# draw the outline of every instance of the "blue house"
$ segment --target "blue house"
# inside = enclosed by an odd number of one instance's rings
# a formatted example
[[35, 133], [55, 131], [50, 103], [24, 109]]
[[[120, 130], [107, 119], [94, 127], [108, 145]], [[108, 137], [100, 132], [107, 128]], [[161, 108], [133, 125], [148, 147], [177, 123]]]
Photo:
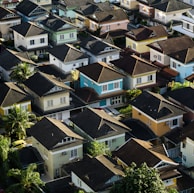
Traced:
[[89, 65], [78, 68], [78, 69], [80, 73], [80, 87], [79, 91], [75, 91], [77, 92], [79, 97], [82, 98], [85, 102], [90, 104], [94, 107], [117, 106], [121, 106], [123, 103], [123, 96], [124, 92], [123, 87], [123, 75], [104, 62], [97, 62], [99, 63], [94, 63]]
[[179, 74], [176, 78], [175, 80], [181, 82], [182, 84], [185, 80], [185, 78], [193, 74], [194, 72], [194, 47], [190, 47], [192, 48], [183, 49], [185, 50], [178, 51], [169, 55], [170, 57], [170, 67], [178, 72], [179, 72]]

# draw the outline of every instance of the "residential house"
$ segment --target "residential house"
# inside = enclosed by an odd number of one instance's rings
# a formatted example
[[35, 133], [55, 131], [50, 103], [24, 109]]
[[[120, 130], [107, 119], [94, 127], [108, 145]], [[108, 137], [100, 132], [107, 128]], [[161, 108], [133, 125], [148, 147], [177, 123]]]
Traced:
[[125, 141], [125, 133], [131, 128], [129, 128], [122, 123], [117, 120], [109, 115], [104, 111], [99, 109], [86, 108], [85, 110], [70, 118], [70, 124], [76, 132], [77, 132], [84, 137], [87, 141], [88, 142], [97, 141], [101, 143], [105, 143], [110, 150], [112, 151], [123, 144]]
[[175, 52], [169, 55], [170, 57], [170, 68], [171, 68], [176, 71], [180, 73], [179, 74], [176, 78], [175, 80], [182, 83], [185, 81], [185, 78], [193, 74], [194, 72], [194, 47], [192, 47], [179, 51]]
[[83, 159], [80, 161], [74, 163], [67, 166], [64, 166], [64, 169], [69, 171], [71, 175], [71, 180], [74, 185], [75, 186], [80, 189], [84, 190], [86, 192], [92, 192], [99, 193], [110, 192], [111, 187], [118, 181], [121, 180], [124, 175], [123, 171], [122, 171], [116, 167], [116, 165], [111, 162], [110, 159], [104, 156], [100, 156], [96, 157], [93, 158], [88, 155], [85, 155]]
[[68, 109], [70, 106], [70, 90], [72, 89], [63, 82], [57, 78], [52, 75], [50, 75], [40, 72], [36, 72], [34, 75], [29, 78], [24, 82], [25, 88], [32, 95], [33, 99], [33, 103], [34, 111], [41, 116], [45, 115], [49, 117], [55, 118], [59, 120], [64, 120], [70, 117], [70, 113]]
[[33, 126], [27, 130], [28, 133], [31, 137], [33, 147], [37, 148], [37, 149], [41, 155], [44, 160], [45, 168], [45, 173], [52, 179], [57, 178], [61, 176], [61, 169], [63, 164], [67, 164], [67, 163], [75, 161], [78, 159], [82, 159], [83, 155], [83, 138], [78, 135], [72, 131], [71, 131], [69, 127], [60, 121], [52, 118], [44, 117]]
[[21, 19], [19, 15], [18, 15], [14, 12], [6, 8], [0, 7], [0, 37], [7, 41], [8, 40], [12, 40], [13, 38], [13, 36], [11, 32], [11, 28], [10, 27], [17, 25], [21, 23]]
[[53, 15], [49, 15], [49, 17], [44, 20], [40, 22], [40, 26], [46, 30], [48, 31], [49, 35], [49, 42], [53, 45], [58, 45], [67, 43], [71, 43], [77, 41], [77, 28], [69, 22], [61, 18], [57, 17]]
[[50, 0], [31, 0], [32, 2], [38, 5], [46, 8], [52, 5], [52, 1]]
[[28, 52], [32, 57], [32, 55], [36, 55], [39, 56], [39, 54], [45, 53], [49, 46], [48, 45], [48, 32], [34, 24], [28, 22], [24, 22], [20, 24], [12, 27], [13, 31], [14, 39], [14, 47], [19, 51], [28, 51]]
[[2, 0], [1, 3], [1, 7], [2, 7], [13, 10], [17, 7], [16, 6], [21, 2], [19, 0]]
[[[49, 14], [49, 13], [46, 9], [30, 0], [24, 0], [22, 1], [17, 5], [15, 9], [18, 14], [22, 17], [22, 21], [24, 22], [33, 21], [39, 21], [46, 18]], [[48, 2], [50, 2], [49, 0]]]
[[184, 3], [185, 2], [174, 0], [170, 0], [168, 1], [161, 1], [160, 3], [153, 5], [153, 6], [155, 10], [154, 21], [156, 21], [156, 23], [158, 23], [168, 26], [166, 25], [170, 25], [172, 21], [173, 22], [180, 21], [183, 13], [186, 13], [187, 11], [192, 9], [192, 6], [189, 5]]
[[149, 27], [143, 27], [135, 29], [131, 29], [127, 34], [126, 32], [126, 47], [128, 47], [132, 49], [134, 51], [141, 54], [144, 53], [149, 52], [149, 48], [147, 45], [157, 41], [164, 40], [166, 40], [168, 36], [168, 34], [164, 27], [161, 25], [157, 25], [159, 26]]
[[169, 66], [170, 64], [170, 59], [169, 55], [175, 52], [189, 48], [193, 47], [194, 46], [194, 42], [193, 41], [190, 37], [186, 36], [179, 36], [181, 37], [177, 37], [169, 38], [165, 40], [157, 41], [148, 45], [148, 46], [150, 49], [150, 61], [155, 61], [161, 65], [164, 66]]
[[25, 111], [31, 112], [31, 99], [30, 95], [21, 88], [20, 87], [15, 84], [17, 83], [9, 82], [2, 82], [4, 83], [0, 83], [0, 88], [1, 92], [0, 99], [0, 115], [8, 115], [10, 109], [14, 107], [14, 105], [20, 106], [22, 110], [27, 110]]
[[173, 30], [181, 34], [186, 35], [192, 38], [194, 38], [194, 9], [192, 9], [188, 11], [187, 10], [186, 14], [182, 15], [181, 20], [181, 24], [176, 24], [172, 26], [172, 30]]
[[55, 46], [52, 48], [48, 50], [49, 56], [49, 61], [50, 63], [55, 65], [65, 72], [65, 73], [69, 73], [73, 70], [79, 67], [88, 65], [89, 60], [89, 56], [88, 56], [82, 51], [68, 44], [63, 44], [65, 45], [61, 45]]
[[138, 10], [139, 8], [139, 2], [136, 0], [121, 0], [120, 2], [120, 6], [125, 9], [128, 10]]
[[2, 80], [7, 81], [11, 81], [10, 78], [10, 74], [14, 68], [16, 68], [18, 64], [22, 63], [26, 63], [29, 64], [30, 67], [33, 72], [34, 66], [35, 68], [35, 63], [31, 60], [27, 52], [18, 52], [8, 49], [4, 49], [0, 54], [0, 76]]
[[183, 125], [183, 115], [185, 112], [182, 108], [167, 100], [159, 94], [146, 91], [143, 92], [131, 102], [132, 108], [132, 118], [138, 119], [140, 120], [149, 126], [156, 135], [160, 137], [172, 129], [179, 127]]
[[111, 60], [115, 60], [120, 58], [120, 48], [117, 47], [113, 45], [103, 41], [103, 40], [94, 36], [87, 34], [85, 35], [87, 36], [79, 36], [80, 41], [79, 46], [80, 46], [80, 50], [84, 52], [88, 55], [90, 56], [89, 63], [91, 64], [97, 62], [103, 62], [110, 63]]
[[[176, 184], [177, 178], [181, 177], [180, 171], [179, 173], [176, 168], [178, 164], [169, 158], [166, 152], [166, 151], [165, 147], [161, 144], [162, 145], [154, 145], [150, 142], [145, 141], [139, 139], [131, 138], [124, 144], [115, 151], [114, 151], [113, 155], [117, 161], [118, 164], [125, 168], [129, 166], [134, 162], [137, 166], [137, 167], [144, 163], [145, 163], [150, 167], [158, 169], [160, 173], [160, 177], [163, 181], [165, 186], [169, 188], [176, 188]], [[168, 174], [169, 175], [165, 175], [163, 174]]]
[[89, 65], [78, 68], [78, 70], [80, 73], [80, 89], [76, 91], [77, 94], [80, 98], [91, 105], [89, 106], [97, 107], [115, 106], [114, 107], [122, 106], [125, 101], [124, 102], [123, 96], [125, 92], [124, 93], [123, 86], [123, 75], [110, 66], [103, 62], [97, 62], [99, 63], [94, 63]]
[[186, 88], [182, 88], [171, 91], [167, 93], [167, 96], [169, 100], [177, 104], [183, 108], [184, 108], [186, 112], [185, 113], [183, 116], [184, 120], [186, 123], [191, 122], [194, 120], [194, 103], [193, 99], [194, 95], [194, 89], [190, 87], [184, 87]]
[[119, 69], [125, 74], [124, 81], [124, 89], [129, 90], [127, 89], [132, 89], [136, 88], [141, 89], [146, 88], [150, 88], [157, 85], [157, 74], [156, 76], [157, 69], [154, 65], [147, 61], [135, 55], [126, 55], [121, 58], [120, 59], [111, 61], [111, 63]]

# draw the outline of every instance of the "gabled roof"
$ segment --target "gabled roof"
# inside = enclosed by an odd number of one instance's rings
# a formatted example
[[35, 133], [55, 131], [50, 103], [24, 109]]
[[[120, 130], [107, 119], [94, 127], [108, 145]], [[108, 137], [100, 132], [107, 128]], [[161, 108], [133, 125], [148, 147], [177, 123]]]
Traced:
[[62, 45], [56, 46], [51, 49], [48, 50], [48, 52], [58, 59], [62, 61], [63, 62], [69, 62], [82, 59], [87, 58], [89, 57], [86, 54], [79, 50], [68, 44], [64, 44]]
[[167, 12], [180, 11], [178, 10], [191, 9], [192, 7], [192, 6], [180, 1], [174, 0], [165, 0], [167, 1], [162, 1], [159, 3], [155, 5], [152, 6], [156, 9], [159, 9], [160, 11]]
[[125, 133], [125, 132], [130, 129], [122, 123], [117, 120], [101, 110], [89, 108], [87, 108], [82, 112], [80, 113], [75, 116], [70, 118], [71, 121], [76, 125], [83, 131], [88, 135], [94, 139], [98, 139], [103, 138], [110, 136], [114, 136], [120, 134]]
[[170, 99], [171, 98], [175, 101], [176, 101], [182, 105], [180, 106], [184, 106], [193, 110], [194, 110], [194, 89], [190, 87], [186, 87], [178, 89], [168, 92], [167, 91], [167, 95]]
[[13, 30], [25, 37], [35, 36], [38, 35], [43, 34], [47, 34], [47, 32], [43, 29], [39, 27], [34, 24], [27, 22], [23, 22], [20, 24], [12, 27]]
[[123, 75], [107, 64], [103, 62], [97, 62], [99, 63], [94, 63], [89, 65], [78, 68], [78, 70], [86, 76], [93, 80], [94, 81], [98, 83], [102, 83], [115, 80], [122, 79], [123, 77]]
[[17, 14], [10, 10], [3, 7], [0, 7], [0, 20], [3, 19], [11, 19], [9, 18], [6, 18], [7, 15], [12, 14], [14, 15], [11, 17], [12, 19], [12, 17], [16, 18], [14, 17], [19, 17]]
[[171, 165], [176, 165], [175, 161], [174, 163], [170, 158], [169, 159], [165, 153], [165, 151], [166, 151], [162, 145], [159, 145], [161, 146], [155, 148], [152, 143], [144, 141], [139, 139], [131, 138], [131, 139], [127, 141], [124, 145], [117, 149], [114, 153], [115, 156], [121, 160], [128, 166], [130, 166], [132, 162], [136, 163], [138, 167], [139, 166], [145, 162], [150, 167], [154, 167], [162, 161], [168, 163], [173, 164]]
[[147, 61], [137, 56], [133, 55], [125, 55], [121, 58], [116, 60], [111, 61], [112, 65], [113, 64], [120, 69], [131, 76], [141, 75], [142, 74], [151, 72], [156, 71], [157, 71], [157, 68]]
[[16, 85], [15, 83], [11, 82], [3, 82], [5, 83], [0, 83], [0, 106], [5, 107], [10, 106], [14, 104], [19, 103], [30, 100], [30, 96], [23, 90]]
[[39, 96], [41, 97], [42, 96], [46, 95], [50, 90], [56, 86], [60, 87], [64, 90], [71, 90], [71, 88], [63, 83], [62, 81], [57, 79], [57, 78], [52, 75], [49, 75], [41, 72], [37, 72], [29, 78], [24, 82], [24, 85], [27, 87]]
[[139, 110], [141, 111], [155, 120], [160, 120], [164, 119], [181, 115], [186, 112], [184, 111], [179, 107], [167, 100], [159, 94], [154, 93], [145, 91], [144, 92], [134, 99], [131, 104]]
[[[63, 139], [64, 139], [67, 137], [72, 137], [79, 140], [83, 140], [84, 139], [69, 129], [65, 124], [58, 120], [46, 117], [45, 117], [43, 118], [30, 128], [28, 129], [28, 133], [32, 136], [38, 141], [46, 148], [49, 150], [51, 150], [55, 148], [58, 143], [61, 143]], [[64, 143], [63, 146], [65, 145]], [[68, 145], [67, 143], [66, 145]]]
[[171, 57], [183, 63], [184, 64], [186, 64], [194, 61], [194, 47], [190, 48], [189, 48], [179, 51], [175, 52], [169, 55]]
[[158, 41], [148, 45], [150, 47], [153, 49], [155, 49], [160, 52], [167, 55], [175, 52], [189, 48], [194, 47], [194, 42], [190, 37], [186, 36], [181, 36], [179, 37], [169, 38], [165, 40]]
[[25, 62], [29, 64], [35, 64], [30, 58], [27, 52], [17, 52], [12, 50], [6, 49], [4, 51], [0, 53], [0, 66], [6, 70], [8, 70], [8, 71], [15, 67], [20, 63]]
[[150, 39], [154, 39], [162, 37], [168, 36], [168, 34], [164, 27], [165, 26], [159, 25], [158, 26], [146, 27], [139, 28], [130, 30], [130, 31], [126, 33], [126, 36], [136, 41], [140, 41]]
[[93, 1], [89, 0], [81, 0], [83, 1], [77, 0], [62, 0], [62, 2], [66, 7], [71, 8], [79, 7], [83, 5], [84, 5], [89, 3], [94, 1], [92, 0]]
[[117, 51], [121, 50], [119, 48], [113, 45], [107, 43], [103, 41], [99, 38], [89, 35], [85, 36], [79, 36], [80, 42], [80, 44], [79, 44], [81, 48], [85, 49], [95, 55], [99, 55], [105, 53], [110, 53], [117, 50]]

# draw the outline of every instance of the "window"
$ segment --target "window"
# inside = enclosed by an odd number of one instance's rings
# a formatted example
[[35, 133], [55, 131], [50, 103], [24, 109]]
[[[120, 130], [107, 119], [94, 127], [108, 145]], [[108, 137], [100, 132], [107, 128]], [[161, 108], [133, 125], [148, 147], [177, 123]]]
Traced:
[[69, 36], [70, 38], [74, 38], [74, 33], [70, 33]]
[[60, 99], [60, 103], [63, 104], [67, 103], [66, 102], [66, 97], [61, 97]]
[[110, 29], [110, 25], [107, 25], [106, 28], [107, 31], [111, 30]]
[[61, 34], [60, 36], [60, 40], [64, 40], [64, 34]]
[[102, 87], [102, 91], [107, 91], [108, 89], [108, 85], [103, 85]]
[[188, 22], [186, 28], [189, 29], [190, 27], [189, 23]]
[[172, 122], [173, 127], [174, 126], [178, 125], [178, 119], [174, 119]]
[[106, 58], [102, 58], [102, 62], [106, 62]]
[[29, 110], [28, 109], [28, 105], [21, 105], [21, 109], [25, 111]]
[[72, 151], [71, 149], [70, 158], [74, 158], [78, 156], [77, 151], [77, 149], [73, 149]]
[[119, 88], [119, 82], [115, 82], [114, 85], [114, 89]]
[[171, 67], [176, 68], [176, 64], [173, 60], [172, 65], [173, 66]]
[[111, 100], [111, 105], [120, 104], [122, 103], [122, 96], [115, 96], [117, 97], [112, 97]]
[[45, 39], [43, 38], [41, 38], [40, 41], [40, 43], [45, 43]]
[[132, 47], [135, 51], [136, 49], [136, 44], [134, 43], [133, 42]]
[[192, 68], [192, 72], [194, 72], [194, 65]]
[[141, 84], [141, 78], [140, 78], [135, 79], [137, 80], [137, 84]]
[[52, 107], [53, 105], [53, 100], [48, 100], [47, 103], [47, 107]]
[[34, 40], [30, 40], [30, 45], [34, 45], [35, 43], [35, 41]]
[[158, 60], [161, 61], [161, 55], [158, 55]]
[[148, 76], [148, 81], [152, 81], [153, 80], [153, 76], [151, 75]]

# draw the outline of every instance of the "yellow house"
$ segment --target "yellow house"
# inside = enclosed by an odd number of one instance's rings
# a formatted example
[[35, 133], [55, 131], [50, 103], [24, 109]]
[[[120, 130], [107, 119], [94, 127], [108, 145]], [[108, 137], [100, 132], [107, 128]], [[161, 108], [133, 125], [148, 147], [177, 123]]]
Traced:
[[0, 98], [0, 115], [6, 115], [8, 114], [10, 109], [13, 108], [13, 105], [18, 105], [24, 110], [31, 112], [31, 102], [29, 94], [27, 93], [22, 89], [15, 84], [16, 83], [10, 82], [5, 82], [0, 84], [0, 93], [1, 91]]
[[163, 135], [172, 129], [176, 127], [179, 127], [183, 125], [183, 115], [185, 112], [183, 109], [167, 100], [159, 94], [154, 93], [145, 91], [135, 99], [132, 102], [132, 117], [140, 120], [144, 123], [159, 137]]
[[144, 27], [136, 29], [133, 29], [126, 33], [126, 47], [128, 47], [132, 49], [134, 51], [140, 53], [144, 53], [149, 52], [149, 48], [147, 45], [154, 42], [167, 39], [168, 35], [167, 31], [165, 29], [162, 25], [158, 25], [160, 26]]

